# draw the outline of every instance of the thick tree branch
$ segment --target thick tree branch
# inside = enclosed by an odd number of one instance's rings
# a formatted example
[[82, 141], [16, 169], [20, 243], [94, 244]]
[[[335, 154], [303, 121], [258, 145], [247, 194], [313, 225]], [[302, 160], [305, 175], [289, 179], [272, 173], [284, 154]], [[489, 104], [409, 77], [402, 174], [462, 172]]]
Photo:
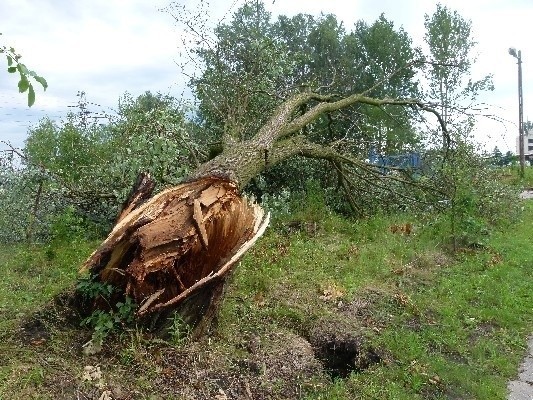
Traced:
[[[251, 139], [242, 141], [224, 149], [222, 153], [208, 162], [202, 165], [191, 175], [189, 179], [196, 179], [207, 176], [214, 176], [235, 182], [240, 188], [244, 187], [250, 180], [265, 169], [295, 155], [324, 159], [334, 162], [340, 162], [360, 168], [373, 170], [377, 177], [383, 178], [382, 169], [367, 164], [338, 152], [332, 147], [326, 147], [307, 141], [305, 136], [301, 134], [305, 127], [326, 113], [342, 110], [355, 104], [364, 104], [380, 107], [387, 105], [394, 105], [412, 108], [429, 112], [435, 115], [441, 127], [445, 142], [450, 145], [450, 139], [445, 122], [438, 112], [428, 105], [416, 99], [394, 99], [390, 98], [378, 99], [359, 94], [355, 94], [341, 99], [337, 94], [325, 95], [306, 91], [293, 96], [278, 106], [272, 116]], [[313, 104], [308, 110], [299, 115], [303, 106]], [[395, 180], [402, 180], [394, 176]]]
[[365, 104], [380, 107], [387, 105], [395, 105], [413, 107], [432, 113], [436, 116], [441, 128], [446, 141], [449, 145], [450, 140], [446, 125], [443, 119], [438, 112], [429, 106], [416, 99], [389, 99], [391, 98], [378, 99], [365, 96], [361, 94], [356, 94], [337, 100], [333, 100], [339, 96], [333, 95], [308, 94], [308, 99], [318, 100], [320, 102], [303, 115], [295, 118], [284, 127], [279, 136], [284, 137], [288, 136], [300, 130], [305, 126], [317, 119], [326, 112], [331, 112], [349, 107], [355, 104]]
[[279, 136], [280, 131], [284, 130], [293, 114], [298, 108], [306, 103], [313, 98], [313, 92], [303, 92], [293, 96], [278, 106], [273, 115], [263, 126], [259, 131], [256, 136], [263, 145], [268, 149]]

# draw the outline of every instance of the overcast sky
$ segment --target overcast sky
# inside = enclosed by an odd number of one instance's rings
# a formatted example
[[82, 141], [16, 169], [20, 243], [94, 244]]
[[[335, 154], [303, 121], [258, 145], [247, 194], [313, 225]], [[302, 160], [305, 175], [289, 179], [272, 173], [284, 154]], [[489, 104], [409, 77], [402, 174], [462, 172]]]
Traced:
[[[161, 11], [171, 3], [167, 0], [0, 0], [0, 43], [15, 47], [23, 57], [21, 61], [47, 79], [49, 87], [45, 93], [37, 86], [37, 103], [28, 109], [25, 95], [17, 94], [17, 76], [0, 72], [0, 140], [7, 140], [17, 147], [22, 147], [29, 127], [46, 115], [59, 121], [77, 104], [77, 91], [86, 91], [88, 101], [97, 104], [90, 107], [92, 111], [113, 111], [119, 99], [126, 91], [136, 96], [147, 90], [181, 97], [187, 81], [176, 64], [179, 57], [182, 34], [169, 14]], [[501, 149], [515, 151], [515, 143], [518, 129], [517, 70], [516, 60], [507, 53], [510, 46], [522, 50], [524, 86], [524, 119], [533, 118], [533, 60], [533, 44], [530, 27], [533, 16], [533, 0], [443, 0], [441, 3], [460, 13], [463, 17], [472, 21], [473, 35], [477, 43], [478, 60], [473, 69], [475, 79], [490, 73], [494, 75], [495, 91], [479, 99], [491, 105], [490, 112], [508, 122], [502, 123], [491, 122], [490, 118], [479, 118], [475, 137], [489, 150], [497, 146]], [[333, 13], [349, 31], [355, 22], [361, 19], [371, 23], [382, 13], [398, 27], [403, 26], [418, 46], [423, 44], [424, 14], [433, 14], [437, 2], [429, 0], [266, 0], [265, 5], [274, 16], [283, 15]], [[213, 21], [231, 18], [231, 14], [242, 4], [244, 0], [215, 0], [210, 3], [210, 15]], [[0, 59], [0, 67], [6, 69], [5, 59]]]

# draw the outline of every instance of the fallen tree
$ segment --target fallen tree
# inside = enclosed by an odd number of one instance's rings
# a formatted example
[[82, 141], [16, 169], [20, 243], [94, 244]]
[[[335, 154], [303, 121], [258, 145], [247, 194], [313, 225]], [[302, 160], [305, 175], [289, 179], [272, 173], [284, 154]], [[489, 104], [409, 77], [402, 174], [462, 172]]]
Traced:
[[[84, 301], [86, 313], [101, 309], [111, 309], [128, 295], [137, 305], [135, 314], [139, 321], [157, 330], [162, 328], [169, 315], [179, 313], [183, 320], [194, 327], [195, 336], [200, 336], [207, 332], [216, 319], [217, 311], [223, 297], [225, 284], [241, 257], [265, 231], [270, 219], [259, 206], [242, 196], [242, 190], [250, 180], [266, 169], [292, 157], [300, 156], [328, 160], [337, 171], [348, 199], [353, 199], [351, 175], [363, 170], [378, 178], [383, 176], [381, 169], [344, 153], [337, 143], [321, 144], [310, 141], [306, 135], [304, 128], [324, 115], [359, 104], [375, 106], [394, 105], [409, 107], [434, 114], [439, 122], [445, 138], [450, 141], [439, 113], [417, 99], [376, 99], [359, 94], [343, 97], [306, 91], [294, 95], [279, 105], [268, 120], [251, 139], [239, 141], [229, 134], [224, 137], [223, 150], [218, 156], [200, 166], [178, 186], [167, 189], [141, 204], [141, 199], [149, 197], [150, 185], [141, 179], [108, 237], [84, 264], [82, 271], [91, 274], [97, 282], [114, 287], [110, 298], [97, 297], [88, 304]], [[417, 184], [395, 174], [387, 177], [409, 184]]]

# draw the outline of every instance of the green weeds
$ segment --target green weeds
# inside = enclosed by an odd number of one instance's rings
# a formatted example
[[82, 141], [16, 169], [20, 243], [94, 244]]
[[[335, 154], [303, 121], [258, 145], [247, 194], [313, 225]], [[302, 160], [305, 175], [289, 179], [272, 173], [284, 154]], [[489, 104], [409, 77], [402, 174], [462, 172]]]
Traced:
[[169, 334], [171, 339], [171, 343], [179, 347], [184, 345], [190, 340], [192, 332], [192, 328], [176, 313], [170, 320], [171, 323], [168, 329]]
[[83, 297], [90, 301], [98, 300], [103, 301], [109, 306], [109, 310], [95, 310], [88, 316], [82, 320], [81, 325], [89, 327], [94, 331], [88, 348], [90, 352], [95, 351], [100, 351], [104, 341], [113, 331], [117, 331], [132, 323], [134, 318], [134, 313], [137, 307], [130, 297], [125, 297], [124, 301], [120, 301], [115, 304], [110, 304], [110, 300], [115, 288], [111, 285], [102, 283], [97, 281], [94, 276], [86, 276], [79, 279], [75, 289], [84, 296]]
[[[135, 306], [126, 299], [115, 306], [112, 312], [91, 314], [84, 322], [93, 328], [92, 340], [101, 340], [103, 351], [96, 355], [81, 355], [81, 347], [92, 333], [74, 327], [54, 326], [44, 343], [20, 337], [20, 324], [58, 293], [74, 284], [78, 267], [95, 244], [78, 240], [68, 243], [38, 246], [14, 245], [0, 249], [4, 278], [0, 283], [0, 305], [2, 340], [0, 347], [0, 398], [12, 399], [15, 392], [29, 398], [65, 398], [86, 387], [79, 380], [85, 365], [100, 365], [107, 385], [113, 389], [118, 384], [124, 393], [139, 393], [139, 398], [147, 398], [156, 393], [166, 399], [183, 392], [186, 399], [188, 386], [222, 397], [222, 382], [248, 382], [251, 392], [270, 390], [279, 398], [295, 398], [285, 394], [290, 387], [300, 387], [298, 397], [305, 399], [443, 399], [453, 398], [500, 399], [506, 398], [506, 382], [516, 375], [518, 365], [525, 351], [525, 339], [533, 330], [531, 264], [533, 232], [525, 221], [533, 220], [533, 203], [524, 201], [520, 221], [511, 228], [494, 229], [482, 246], [460, 248], [455, 254], [449, 253], [447, 233], [434, 220], [413, 215], [380, 216], [352, 221], [314, 209], [278, 219], [275, 226], [250, 251], [236, 270], [221, 311], [217, 334], [204, 342], [195, 343], [190, 340], [190, 328], [177, 316], [169, 322], [170, 341], [157, 340], [136, 328], [125, 328]], [[341, 379], [304, 371], [297, 378], [287, 378], [285, 366], [277, 371], [275, 359], [282, 343], [303, 344], [323, 319], [360, 327], [365, 334], [366, 345], [379, 352], [381, 361]], [[113, 295], [109, 288], [97, 286], [89, 278], [79, 281], [78, 287], [90, 297]], [[280, 352], [280, 365], [295, 365], [291, 355], [295, 348]], [[192, 376], [217, 377], [208, 388], [202, 378], [195, 381]], [[411, 226], [409, 233], [397, 227]]]

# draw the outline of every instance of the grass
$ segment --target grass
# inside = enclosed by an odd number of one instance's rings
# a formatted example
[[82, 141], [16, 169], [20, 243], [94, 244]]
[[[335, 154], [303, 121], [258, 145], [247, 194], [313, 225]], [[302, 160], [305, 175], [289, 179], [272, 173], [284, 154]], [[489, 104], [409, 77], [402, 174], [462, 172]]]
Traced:
[[[351, 376], [348, 380], [336, 382], [320, 393], [310, 394], [309, 398], [347, 399], [356, 398], [414, 399], [419, 398], [506, 398], [506, 381], [514, 375], [525, 348], [525, 338], [533, 331], [531, 264], [533, 233], [528, 223], [515, 224], [510, 231], [495, 233], [484, 251], [466, 251], [453, 259], [444, 253], [425, 234], [409, 237], [389, 234], [387, 226], [395, 222], [385, 219], [375, 218], [350, 225], [337, 220], [320, 235], [307, 241], [292, 239], [290, 255], [267, 268], [279, 271], [269, 285], [272, 298], [291, 298], [275, 292], [289, 287], [296, 292], [316, 296], [331, 281], [345, 289], [347, 300], [371, 289], [379, 289], [382, 301], [374, 306], [372, 312], [378, 321], [374, 324], [381, 328], [373, 340], [374, 346], [387, 351], [388, 363]], [[301, 311], [303, 326], [326, 310], [315, 302]], [[522, 219], [527, 222], [533, 215], [533, 209], [529, 203]], [[252, 279], [252, 270], [238, 275], [246, 279]], [[244, 280], [241, 287], [251, 289], [255, 287]], [[349, 248], [356, 253], [357, 261], [351, 260]], [[267, 249], [276, 248], [274, 240]], [[271, 254], [264, 254], [265, 259], [272, 259]]]
[[[444, 248], [434, 226], [412, 215], [378, 216], [353, 222], [323, 213], [296, 216], [299, 224], [279, 220], [241, 262], [229, 287], [221, 313], [217, 334], [205, 341], [193, 344], [181, 332], [174, 342], [163, 342], [134, 327], [110, 338], [101, 354], [84, 357], [80, 347], [92, 334], [75, 327], [50, 324], [49, 335], [43, 343], [25, 340], [19, 327], [56, 294], [73, 285], [78, 266], [97, 244], [81, 241], [45, 246], [13, 245], [0, 249], [3, 278], [0, 285], [0, 399], [29, 398], [43, 399], [98, 398], [107, 389], [115, 398], [158, 399], [245, 398], [248, 392], [255, 398], [353, 399], [505, 399], [507, 381], [515, 376], [526, 348], [526, 337], [533, 332], [531, 257], [533, 250], [533, 231], [527, 221], [533, 220], [533, 203], [525, 201], [521, 222], [501, 231], [494, 231], [484, 248], [466, 249], [452, 256]], [[331, 378], [307, 349], [325, 327], [341, 330], [339, 335], [358, 331], [365, 346], [378, 352], [381, 360], [343, 378]], [[99, 365], [103, 373], [102, 380], [83, 380], [84, 367]], [[413, 222], [414, 234], [406, 235], [391, 232], [390, 226]]]
[[54, 245], [28, 245], [24, 244], [10, 245], [3, 245], [0, 249], [0, 262], [3, 278], [0, 282], [0, 332], [13, 329], [19, 319], [44, 304], [57, 294], [73, 283], [77, 275], [77, 270], [81, 263], [92, 251], [98, 242], [88, 242], [77, 240], [72, 242], [65, 242]]
[[506, 167], [502, 167], [501, 172], [501, 178], [506, 182], [516, 186], [522, 189], [529, 189], [533, 188], [533, 167], [526, 165], [524, 171], [524, 177], [520, 177], [520, 168], [518, 164], [512, 166]]

